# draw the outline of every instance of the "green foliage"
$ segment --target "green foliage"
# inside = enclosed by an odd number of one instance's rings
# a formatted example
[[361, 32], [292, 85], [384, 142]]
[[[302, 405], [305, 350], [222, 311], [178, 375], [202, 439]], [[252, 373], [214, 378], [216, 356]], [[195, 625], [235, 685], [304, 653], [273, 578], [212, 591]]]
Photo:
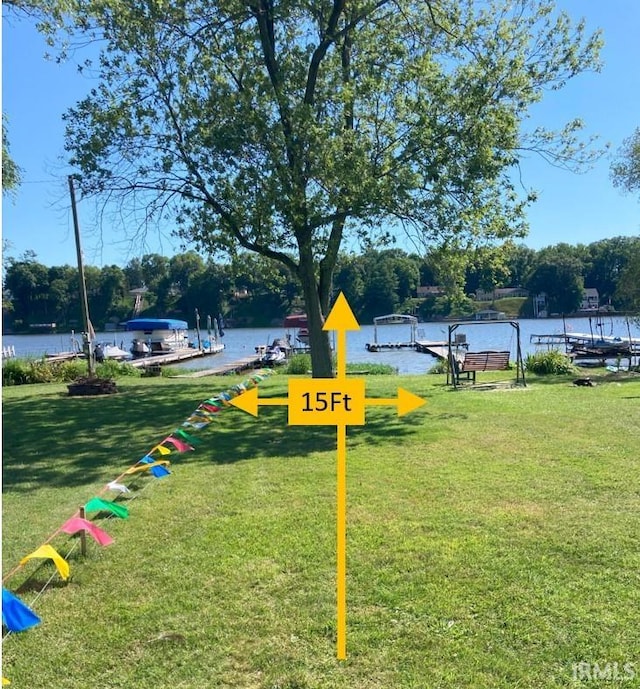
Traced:
[[624, 141], [618, 152], [617, 157], [611, 167], [611, 174], [614, 185], [621, 188], [629, 193], [640, 192], [640, 127], [638, 127], [632, 135]]
[[101, 378], [139, 377], [141, 373], [139, 368], [137, 368], [125, 362], [119, 362], [112, 360], [108, 360], [96, 365], [96, 375]]
[[359, 373], [363, 375], [397, 375], [398, 369], [388, 364], [372, 363], [366, 362], [368, 363], [347, 363], [346, 367], [347, 373], [353, 374], [355, 375]]
[[570, 375], [576, 373], [576, 368], [571, 359], [561, 352], [555, 349], [544, 351], [540, 351], [533, 354], [528, 354], [525, 359], [525, 367], [528, 372], [540, 375]]
[[[235, 254], [240, 247], [279, 262], [298, 277], [309, 321], [314, 376], [330, 374], [330, 349], [321, 325], [329, 307], [332, 279], [342, 242], [348, 237], [372, 244], [382, 234], [376, 228], [401, 222], [417, 229], [418, 242], [463, 248], [525, 236], [525, 209], [534, 196], [518, 194], [511, 176], [522, 152], [535, 150], [557, 163], [582, 165], [593, 157], [589, 142], [580, 139], [581, 122], [559, 123], [557, 131], [520, 126], [543, 95], [585, 70], [597, 67], [601, 40], [564, 14], [554, 14], [551, 0], [496, 0], [490, 12], [482, 4], [444, 0], [436, 8], [425, 2], [335, 3], [331, 12], [323, 0], [291, 4], [210, 2], [130, 4], [107, 0], [75, 4], [66, 26], [71, 33], [91, 34], [100, 52], [93, 74], [98, 86], [66, 114], [66, 144], [83, 193], [98, 193], [146, 208], [146, 219], [174, 214], [181, 238], [211, 252]], [[379, 283], [370, 282], [362, 304], [369, 317], [393, 307], [391, 296], [397, 289], [403, 302], [416, 272], [385, 268]]]
[[288, 360], [285, 372], [290, 375], [306, 375], [311, 369], [311, 358], [309, 354], [295, 354]]
[[9, 143], [7, 127], [7, 118], [3, 112], [2, 119], [2, 172], [1, 176], [2, 184], [2, 191], [3, 195], [9, 193], [15, 192], [21, 182], [21, 170], [11, 157], [9, 151]]
[[568, 245], [560, 244], [554, 247], [550, 247], [542, 251], [532, 273], [527, 280], [526, 287], [534, 294], [545, 292], [548, 300], [550, 313], [561, 314], [573, 313], [579, 309], [582, 300], [584, 285], [581, 262], [573, 253]]
[[[87, 363], [80, 359], [72, 361], [52, 362], [44, 359], [10, 359], [3, 363], [2, 370], [2, 382], [3, 386], [43, 383], [68, 383], [87, 375]], [[102, 378], [136, 377], [140, 376], [140, 370], [126, 363], [122, 364], [115, 361], [106, 361], [96, 366], [96, 376]]]
[[10, 359], [2, 364], [2, 386], [22, 385], [31, 382], [29, 378], [29, 368], [25, 360], [17, 359]]
[[429, 374], [446, 374], [448, 371], [448, 363], [446, 359], [438, 358], [428, 371]]
[[[389, 312], [414, 313], [425, 320], [469, 315], [486, 306], [493, 306], [513, 317], [532, 317], [532, 301], [516, 298], [489, 303], [472, 301], [468, 296], [479, 286], [478, 254], [471, 251], [468, 259], [435, 251], [422, 258], [398, 249], [368, 250], [361, 254], [340, 254], [334, 281], [334, 294], [343, 290], [359, 322], [368, 323], [374, 316]], [[262, 258], [243, 253], [231, 264], [209, 262], [204, 264], [190, 252], [170, 258], [168, 273], [156, 286], [159, 296], [147, 291], [143, 301], [143, 311], [150, 316], [171, 315], [184, 318], [194, 325], [194, 310], [198, 308], [203, 326], [206, 316], [222, 313], [236, 325], [270, 326], [292, 311], [292, 305], [302, 306], [300, 286], [289, 271]], [[611, 303], [615, 309], [636, 312], [640, 309], [640, 237], [617, 237], [574, 247], [562, 244], [536, 251], [520, 247], [504, 247], [508, 275], [495, 287], [528, 286], [534, 291], [543, 290], [555, 304], [576, 305], [579, 281], [598, 290], [601, 304]], [[18, 260], [6, 258], [3, 320], [5, 328], [14, 331], [28, 331], [29, 322], [57, 322], [59, 331], [77, 328], [80, 312], [77, 269], [66, 266], [47, 267], [36, 260], [32, 251]], [[129, 261], [123, 270], [113, 265], [87, 270], [90, 285], [89, 308], [95, 327], [100, 329], [106, 322], [117, 323], [131, 316], [133, 300], [128, 291], [150, 277], [146, 273], [164, 265], [152, 255]], [[414, 295], [418, 284], [437, 285], [451, 293], [417, 299]], [[564, 271], [568, 259], [573, 267], [568, 280]], [[163, 302], [169, 311], [158, 311]]]

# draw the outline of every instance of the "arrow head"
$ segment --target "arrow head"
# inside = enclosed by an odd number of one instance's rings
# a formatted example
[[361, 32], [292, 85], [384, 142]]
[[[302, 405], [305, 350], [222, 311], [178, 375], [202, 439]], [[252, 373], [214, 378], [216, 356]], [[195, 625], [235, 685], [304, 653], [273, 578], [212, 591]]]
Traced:
[[350, 306], [347, 301], [342, 292], [340, 293], [327, 317], [322, 330], [334, 330], [338, 331], [353, 330], [359, 330], [360, 326], [357, 321]]
[[230, 400], [230, 404], [256, 417], [258, 416], [258, 388], [252, 388]]
[[398, 416], [402, 416], [418, 408], [427, 403], [427, 401], [420, 397], [402, 388], [398, 388], [397, 406], [398, 410]]

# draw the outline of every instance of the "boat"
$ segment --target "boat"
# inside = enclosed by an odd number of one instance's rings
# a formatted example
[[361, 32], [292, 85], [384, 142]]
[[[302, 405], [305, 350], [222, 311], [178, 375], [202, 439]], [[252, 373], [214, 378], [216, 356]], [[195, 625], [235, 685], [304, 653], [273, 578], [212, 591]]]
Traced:
[[126, 322], [125, 331], [132, 334], [132, 342], [131, 351], [134, 357], [139, 357], [174, 352], [188, 349], [193, 347], [189, 340], [188, 325], [186, 321], [167, 318], [137, 318]]
[[290, 357], [293, 350], [288, 339], [276, 338], [271, 345], [259, 345], [255, 347], [256, 353], [258, 356], [260, 364], [264, 366], [275, 366], [283, 363]]
[[106, 360], [124, 361], [131, 358], [132, 354], [114, 344], [106, 343], [95, 343], [93, 350], [95, 359], [97, 363], [101, 363]]
[[[284, 323], [285, 330], [292, 329], [294, 339], [302, 345], [301, 349], [304, 351], [309, 347], [309, 340], [308, 319], [306, 314], [291, 314], [285, 318]], [[287, 335], [290, 342], [291, 335]]]

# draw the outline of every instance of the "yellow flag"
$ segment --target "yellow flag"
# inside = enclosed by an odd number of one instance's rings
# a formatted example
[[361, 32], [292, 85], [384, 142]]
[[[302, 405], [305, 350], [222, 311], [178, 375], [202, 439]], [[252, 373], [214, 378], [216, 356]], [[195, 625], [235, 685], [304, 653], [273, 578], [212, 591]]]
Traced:
[[129, 475], [142, 472], [147, 471], [153, 467], [158, 466], [167, 466], [171, 463], [167, 460], [158, 460], [158, 461], [136, 465], [126, 470], [125, 473]]
[[33, 552], [20, 560], [20, 565], [24, 565], [28, 560], [37, 558], [52, 559], [62, 579], [66, 580], [69, 578], [70, 570], [69, 564], [67, 562], [51, 545], [46, 544], [41, 546]]

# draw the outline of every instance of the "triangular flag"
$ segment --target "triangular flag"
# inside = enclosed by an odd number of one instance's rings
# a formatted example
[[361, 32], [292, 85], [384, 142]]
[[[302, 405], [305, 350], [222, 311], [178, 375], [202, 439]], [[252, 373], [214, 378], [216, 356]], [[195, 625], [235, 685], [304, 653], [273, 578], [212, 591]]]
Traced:
[[131, 492], [129, 488], [123, 484], [119, 483], [115, 481], [111, 481], [111, 482], [107, 484], [107, 488], [121, 493], [127, 493]]
[[98, 543], [102, 546], [106, 546], [113, 543], [113, 538], [107, 533], [88, 520], [77, 517], [73, 517], [66, 522], [61, 528], [61, 530], [68, 534], [73, 534], [81, 530], [87, 531], [94, 539]]
[[179, 452], [183, 452], [192, 451], [194, 448], [182, 441], [176, 438], [169, 436], [162, 442], [168, 442], [172, 444]]
[[214, 420], [216, 412], [207, 411], [206, 409], [200, 406], [190, 415], [193, 417], [199, 417], [210, 421]]
[[220, 406], [214, 405], [206, 403], [202, 403], [198, 408], [200, 410], [204, 410], [213, 414], [217, 413], [223, 408]]
[[149, 455], [155, 451], [157, 450], [161, 455], [166, 455], [171, 453], [171, 450], [161, 445], [156, 445], [149, 453]]
[[185, 440], [188, 444], [193, 445], [201, 444], [202, 440], [192, 435], [181, 429], [177, 429], [175, 432], [176, 435], [178, 435]]
[[186, 420], [182, 425], [197, 429], [202, 429], [209, 425], [210, 422], [205, 422], [199, 421], [198, 417], [193, 417], [193, 416]]
[[156, 461], [152, 458], [146, 457], [139, 461], [143, 463], [129, 468], [125, 473], [130, 474], [141, 473], [139, 472], [147, 471], [153, 467], [162, 466], [166, 466], [171, 463], [167, 460], [162, 460]]
[[67, 580], [71, 571], [67, 562], [51, 545], [47, 544], [41, 546], [32, 553], [26, 556], [20, 560], [20, 564], [23, 565], [31, 559], [43, 558], [46, 559], [52, 559], [62, 579]]
[[98, 497], [94, 497], [84, 506], [85, 512], [98, 511], [108, 511], [112, 513], [116, 516], [124, 519], [128, 517], [129, 513], [127, 507], [103, 499]]
[[[2, 623], [12, 632], [17, 632], [22, 631], [38, 624], [42, 621], [26, 604], [24, 604], [19, 598], [3, 587], [2, 590]], [[3, 677], [3, 685], [5, 683]]]
[[150, 471], [153, 476], [160, 478], [171, 474], [171, 472], [165, 467], [161, 465], [156, 465], [151, 467]]

